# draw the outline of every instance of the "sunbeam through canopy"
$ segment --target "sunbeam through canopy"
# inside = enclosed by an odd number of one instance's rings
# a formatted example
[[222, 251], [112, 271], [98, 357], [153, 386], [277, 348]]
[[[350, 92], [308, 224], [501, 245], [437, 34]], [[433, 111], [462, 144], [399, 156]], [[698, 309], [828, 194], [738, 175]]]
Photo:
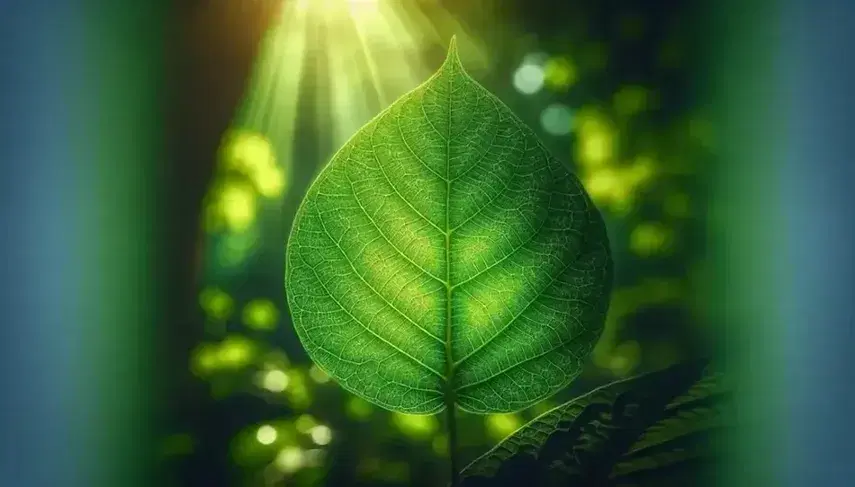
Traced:
[[[314, 174], [354, 132], [397, 98], [426, 80], [434, 70], [438, 60], [430, 57], [431, 53], [443, 54], [452, 34], [456, 36], [474, 70], [487, 64], [484, 52], [463, 26], [435, 0], [285, 0], [279, 18], [262, 40], [254, 71], [242, 104], [238, 109], [231, 129], [224, 135], [217, 178], [208, 195], [205, 226], [216, 242], [209, 240], [209, 269], [227, 267], [237, 271], [253, 253], [256, 243], [264, 239], [262, 216], [266, 207], [282, 210], [281, 204], [295, 172]], [[309, 132], [319, 148], [317, 157], [299, 159], [302, 167], [294, 169], [293, 163], [298, 126], [300, 137]], [[270, 224], [283, 225], [279, 220]]]

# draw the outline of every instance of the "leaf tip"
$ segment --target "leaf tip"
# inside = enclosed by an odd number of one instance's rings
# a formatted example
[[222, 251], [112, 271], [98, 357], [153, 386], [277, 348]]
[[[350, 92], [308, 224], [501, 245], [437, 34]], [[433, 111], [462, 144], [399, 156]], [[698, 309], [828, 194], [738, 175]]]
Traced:
[[462, 65], [459, 56], [458, 45], [456, 35], [453, 35], [450, 40], [446, 61], [446, 63], [452, 63], [458, 65]]

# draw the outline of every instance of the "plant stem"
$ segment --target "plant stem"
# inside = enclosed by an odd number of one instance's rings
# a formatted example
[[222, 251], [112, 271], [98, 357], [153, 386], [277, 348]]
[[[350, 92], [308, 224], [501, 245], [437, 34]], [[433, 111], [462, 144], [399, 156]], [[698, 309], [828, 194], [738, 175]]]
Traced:
[[447, 422], [446, 427], [448, 434], [448, 451], [450, 462], [450, 487], [459, 487], [460, 483], [457, 456], [457, 449], [458, 443], [457, 432], [457, 428], [454, 399], [450, 403], [446, 402]]

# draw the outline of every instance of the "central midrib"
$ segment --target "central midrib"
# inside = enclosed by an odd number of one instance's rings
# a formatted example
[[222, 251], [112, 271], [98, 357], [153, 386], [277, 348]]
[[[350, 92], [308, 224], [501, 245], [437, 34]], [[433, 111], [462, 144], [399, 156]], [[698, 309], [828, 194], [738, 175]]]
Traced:
[[446, 407], [453, 408], [456, 401], [454, 394], [454, 362], [452, 346], [452, 299], [453, 287], [451, 283], [451, 242], [450, 215], [451, 187], [452, 183], [450, 172], [451, 139], [452, 135], [452, 97], [453, 73], [449, 78], [448, 85], [446, 147], [446, 175], [445, 179], [446, 189], [445, 222], [445, 261], [446, 315], [445, 344], [446, 372], [445, 399]]

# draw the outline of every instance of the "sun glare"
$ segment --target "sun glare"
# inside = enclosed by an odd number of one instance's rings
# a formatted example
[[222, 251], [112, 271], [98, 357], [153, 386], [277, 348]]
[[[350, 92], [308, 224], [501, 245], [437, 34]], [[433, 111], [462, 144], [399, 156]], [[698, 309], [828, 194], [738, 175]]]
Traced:
[[462, 25], [449, 13], [440, 9], [425, 10], [420, 0], [295, 0], [284, 5], [280, 19], [264, 39], [250, 87], [235, 125], [258, 133], [270, 139], [277, 160], [286, 168], [291, 164], [296, 129], [297, 107], [306, 95], [314, 98], [315, 116], [313, 121], [318, 138], [326, 144], [324, 151], [329, 155], [341, 145], [360, 127], [397, 98], [423, 82], [436, 68], [435, 62], [426, 62], [423, 55], [429, 50], [446, 46], [453, 34], [480, 62], [483, 57]]

